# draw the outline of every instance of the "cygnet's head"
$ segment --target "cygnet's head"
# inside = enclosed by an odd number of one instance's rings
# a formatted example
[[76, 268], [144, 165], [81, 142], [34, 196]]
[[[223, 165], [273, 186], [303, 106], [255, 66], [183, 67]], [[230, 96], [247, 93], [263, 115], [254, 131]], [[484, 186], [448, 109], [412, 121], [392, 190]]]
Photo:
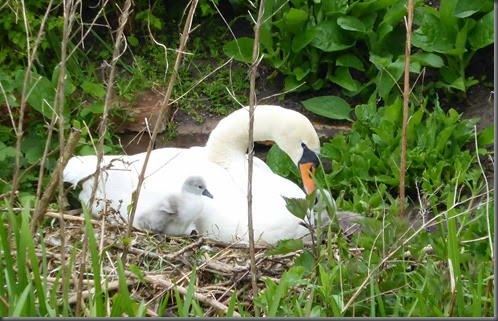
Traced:
[[185, 181], [182, 187], [183, 191], [198, 195], [202, 195], [206, 196], [210, 198], [213, 198], [212, 194], [208, 191], [206, 183], [204, 179], [200, 176], [189, 176]]

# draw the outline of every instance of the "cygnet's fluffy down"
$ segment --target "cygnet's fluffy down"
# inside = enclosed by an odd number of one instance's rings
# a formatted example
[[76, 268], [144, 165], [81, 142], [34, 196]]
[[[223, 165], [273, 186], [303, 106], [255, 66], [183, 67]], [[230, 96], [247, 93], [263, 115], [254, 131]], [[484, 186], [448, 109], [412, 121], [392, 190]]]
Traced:
[[204, 201], [203, 196], [214, 198], [207, 188], [205, 180], [199, 176], [190, 176], [185, 180], [180, 192], [167, 194], [165, 197], [152, 204], [148, 210], [144, 211], [142, 215], [137, 218], [137, 226], [141, 228], [149, 229], [157, 233], [178, 236], [189, 235], [191, 231], [189, 227], [199, 216], [204, 206]]

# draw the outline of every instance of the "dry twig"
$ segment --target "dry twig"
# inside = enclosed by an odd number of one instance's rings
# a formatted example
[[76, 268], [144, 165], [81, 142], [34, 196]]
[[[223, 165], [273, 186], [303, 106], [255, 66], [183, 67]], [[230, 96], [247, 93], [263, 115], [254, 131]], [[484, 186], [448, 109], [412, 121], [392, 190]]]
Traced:
[[[143, 165], [138, 180], [136, 189], [132, 194], [132, 208], [129, 216], [127, 233], [125, 237], [129, 238], [131, 231], [136, 211], [142, 184], [145, 178], [145, 173], [152, 149], [152, 147], [160, 130], [160, 125], [165, 116], [168, 121], [171, 114], [171, 108], [170, 99], [183, 55], [191, 28], [194, 13], [197, 6], [198, 0], [193, 0], [190, 4], [190, 8], [180, 40], [180, 44], [177, 53], [177, 55], [172, 73], [168, 85], [159, 115], [157, 118], [151, 138], [148, 145]], [[123, 257], [126, 257], [127, 248], [126, 246], [123, 252]]]
[[410, 93], [409, 78], [410, 71], [409, 69], [410, 65], [411, 43], [412, 24], [413, 16], [413, 0], [408, 0], [406, 28], [406, 36], [405, 59], [404, 80], [403, 103], [403, 113], [402, 132], [401, 149], [400, 172], [400, 217], [404, 218], [405, 190], [405, 182], [406, 160], [406, 147], [407, 141], [406, 134], [407, 130], [409, 97]]
[[[248, 159], [248, 190], [247, 194], [248, 208], [248, 225], [249, 247], [252, 286], [254, 299], [258, 294], [256, 265], [255, 258], [253, 221], [252, 212], [252, 183], [253, 169], [254, 147], [254, 114], [256, 98], [255, 87], [257, 68], [260, 60], [259, 57], [259, 33], [264, 12], [264, 0], [260, 0], [259, 7], [258, 16], [254, 31], [254, 40], [252, 58], [252, 63], [250, 73], [249, 114]], [[254, 306], [255, 316], [259, 318], [259, 310], [257, 306]]]

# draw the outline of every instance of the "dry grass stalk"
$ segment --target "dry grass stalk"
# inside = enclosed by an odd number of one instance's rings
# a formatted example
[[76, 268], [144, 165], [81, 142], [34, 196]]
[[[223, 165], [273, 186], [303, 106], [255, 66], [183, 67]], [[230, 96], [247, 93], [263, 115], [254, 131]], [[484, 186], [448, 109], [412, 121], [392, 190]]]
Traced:
[[409, 68], [410, 66], [411, 44], [412, 23], [413, 19], [413, 0], [408, 0], [407, 14], [406, 27], [406, 37], [405, 58], [404, 79], [403, 102], [403, 115], [402, 130], [401, 149], [400, 172], [400, 217], [404, 218], [405, 194], [405, 182], [406, 160], [406, 146], [407, 142], [406, 134], [407, 130], [409, 97], [410, 93], [409, 76], [410, 72]]
[[[183, 55], [190, 32], [194, 14], [197, 6], [198, 0], [192, 0], [188, 14], [185, 23], [183, 31], [180, 38], [180, 42], [175, 62], [165, 95], [164, 99], [161, 106], [160, 112], [155, 124], [153, 132], [148, 145], [144, 161], [138, 180], [136, 189], [132, 195], [132, 207], [129, 215], [128, 226], [126, 237], [129, 238], [131, 231], [135, 215], [140, 193], [141, 187], [145, 178], [145, 173], [152, 149], [154, 143], [160, 130], [160, 126], [165, 116], [168, 122], [171, 116], [171, 108], [170, 99]], [[123, 257], [126, 257], [127, 252], [127, 248], [126, 246], [123, 252]]]
[[47, 210], [49, 203], [53, 197], [55, 193], [56, 188], [59, 183], [59, 177], [58, 173], [59, 169], [63, 169], [66, 165], [69, 158], [73, 153], [77, 144], [78, 144], [81, 133], [78, 129], [73, 129], [63, 152], [63, 155], [57, 164], [56, 168], [53, 175], [40, 200], [39, 210], [34, 214], [31, 224], [31, 231], [34, 233], [36, 230], [37, 223], [42, 219], [44, 214]]
[[[97, 163], [94, 175], [92, 191], [88, 206], [89, 210], [91, 210], [94, 201], [100, 173], [100, 166], [103, 156], [104, 136], [107, 130], [107, 123], [109, 110], [112, 102], [112, 95], [114, 83], [115, 70], [117, 62], [124, 51], [120, 52], [123, 39], [124, 28], [129, 16], [129, 11], [131, 7], [131, 0], [126, 0], [123, 10], [119, 19], [119, 26], [117, 31], [117, 35], [115, 39], [112, 59], [110, 67], [103, 113], [99, 129], [99, 137], [97, 151]], [[76, 314], [79, 317], [81, 301], [83, 273], [80, 273], [77, 291]], [[83, 243], [84, 254], [82, 256], [83, 259], [81, 263], [81, 272], [84, 270], [87, 245], [87, 234], [85, 228]]]
[[22, 3], [23, 16], [26, 34], [27, 47], [28, 61], [22, 89], [21, 98], [19, 109], [19, 117], [17, 129], [14, 129], [16, 136], [16, 151], [14, 172], [12, 182], [12, 189], [10, 197], [10, 203], [13, 204], [13, 203], [19, 183], [20, 158], [21, 152], [21, 145], [23, 134], [23, 125], [25, 112], [27, 104], [28, 84], [31, 79], [31, 71], [33, 63], [36, 57], [37, 50], [44, 34], [44, 29], [53, 1], [50, 1], [44, 16], [41, 22], [39, 31], [34, 45], [32, 51], [30, 50], [29, 33], [29, 28], [26, 16], [26, 11], [23, 0]]
[[[254, 236], [252, 210], [252, 183], [253, 169], [254, 147], [254, 114], [256, 99], [255, 87], [257, 68], [260, 61], [259, 56], [259, 36], [264, 10], [264, 0], [260, 0], [258, 15], [254, 31], [254, 40], [252, 58], [252, 63], [250, 73], [249, 113], [248, 159], [248, 190], [247, 194], [248, 210], [248, 225], [249, 247], [252, 286], [254, 299], [258, 295], [257, 278], [254, 244]], [[259, 309], [255, 304], [254, 308], [255, 316], [259, 318]]]

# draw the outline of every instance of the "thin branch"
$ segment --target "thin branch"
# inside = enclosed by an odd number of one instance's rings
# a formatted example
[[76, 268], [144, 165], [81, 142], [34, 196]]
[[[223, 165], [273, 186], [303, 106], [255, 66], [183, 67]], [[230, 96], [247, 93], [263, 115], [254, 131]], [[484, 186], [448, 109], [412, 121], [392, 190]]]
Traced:
[[73, 129], [71, 133], [64, 151], [63, 150], [64, 157], [61, 157], [59, 161], [52, 177], [46, 189], [41, 198], [38, 212], [35, 212], [31, 222], [31, 230], [34, 234], [36, 231], [36, 226], [39, 221], [43, 218], [43, 214], [46, 213], [50, 200], [52, 199], [55, 193], [55, 190], [58, 185], [59, 177], [58, 173], [60, 168], [64, 169], [69, 159], [70, 155], [72, 155], [81, 135], [81, 130]]
[[[119, 58], [122, 54], [120, 50], [121, 44], [123, 41], [124, 28], [129, 16], [129, 11], [131, 7], [131, 0], [127, 0], [125, 3], [119, 19], [119, 25], [114, 43], [113, 53], [107, 85], [107, 87], [103, 113], [99, 129], [99, 137], [97, 151], [97, 163], [93, 178], [93, 184], [92, 191], [87, 208], [91, 211], [94, 202], [100, 174], [100, 165], [102, 161], [103, 155], [104, 137], [107, 130], [107, 123], [109, 110], [111, 106], [112, 95], [116, 65]], [[80, 267], [80, 272], [77, 289], [76, 315], [79, 316], [81, 304], [83, 273], [85, 266], [85, 259], [87, 247], [86, 245], [88, 236], [87, 233], [87, 229], [84, 229], [83, 244], [83, 250], [82, 259]]]
[[406, 137], [408, 117], [408, 110], [410, 90], [409, 79], [410, 70], [409, 69], [410, 65], [411, 45], [412, 22], [413, 18], [413, 0], [408, 0], [407, 16], [408, 16], [406, 24], [406, 36], [405, 59], [404, 80], [403, 103], [403, 115], [402, 132], [401, 149], [400, 172], [400, 217], [404, 218], [405, 196], [405, 182], [406, 160], [406, 151], [407, 137]]
[[[132, 206], [128, 221], [128, 226], [126, 236], [128, 239], [130, 236], [133, 223], [136, 211], [142, 184], [145, 178], [145, 173], [152, 149], [152, 147], [160, 130], [161, 123], [165, 117], [169, 122], [171, 115], [171, 107], [170, 98], [172, 94], [175, 81], [178, 74], [179, 67], [183, 56], [190, 31], [195, 10], [197, 6], [198, 0], [192, 0], [187, 18], [180, 39], [180, 43], [172, 73], [168, 85], [159, 115], [156, 121], [151, 139], [149, 141], [143, 165], [138, 180], [136, 189], [132, 194]], [[122, 257], [126, 258], [127, 250], [127, 245], [123, 252]]]
[[[262, 20], [264, 12], [264, 0], [260, 0], [258, 16], [254, 31], [254, 40], [252, 58], [252, 63], [250, 73], [249, 114], [248, 158], [248, 189], [247, 193], [248, 211], [248, 226], [249, 248], [251, 275], [251, 279], [253, 294], [253, 298], [256, 298], [258, 294], [256, 265], [255, 259], [254, 240], [252, 194], [253, 163], [254, 155], [254, 113], [256, 100], [255, 86], [258, 63], [260, 61], [259, 56], [259, 37]], [[258, 307], [254, 305], [255, 316], [259, 317], [260, 312]]]
[[[32, 52], [29, 50], [29, 38], [27, 35], [28, 51], [28, 62], [24, 79], [19, 110], [18, 128], [15, 130], [16, 134], [16, 151], [14, 172], [12, 182], [12, 189], [10, 198], [10, 202], [13, 203], [19, 183], [18, 174], [19, 176], [21, 149], [21, 145], [23, 134], [23, 126], [25, 111], [27, 104], [27, 91], [31, 76], [31, 71], [34, 60], [36, 57], [36, 53], [42, 38], [43, 32], [53, 1], [51, 0], [48, 5], [47, 9], [41, 22], [39, 31]], [[22, 1], [23, 11], [23, 15], [25, 22], [25, 27], [28, 28], [25, 9], [24, 5], [24, 1]], [[26, 30], [26, 34], [28, 35], [28, 30]]]

